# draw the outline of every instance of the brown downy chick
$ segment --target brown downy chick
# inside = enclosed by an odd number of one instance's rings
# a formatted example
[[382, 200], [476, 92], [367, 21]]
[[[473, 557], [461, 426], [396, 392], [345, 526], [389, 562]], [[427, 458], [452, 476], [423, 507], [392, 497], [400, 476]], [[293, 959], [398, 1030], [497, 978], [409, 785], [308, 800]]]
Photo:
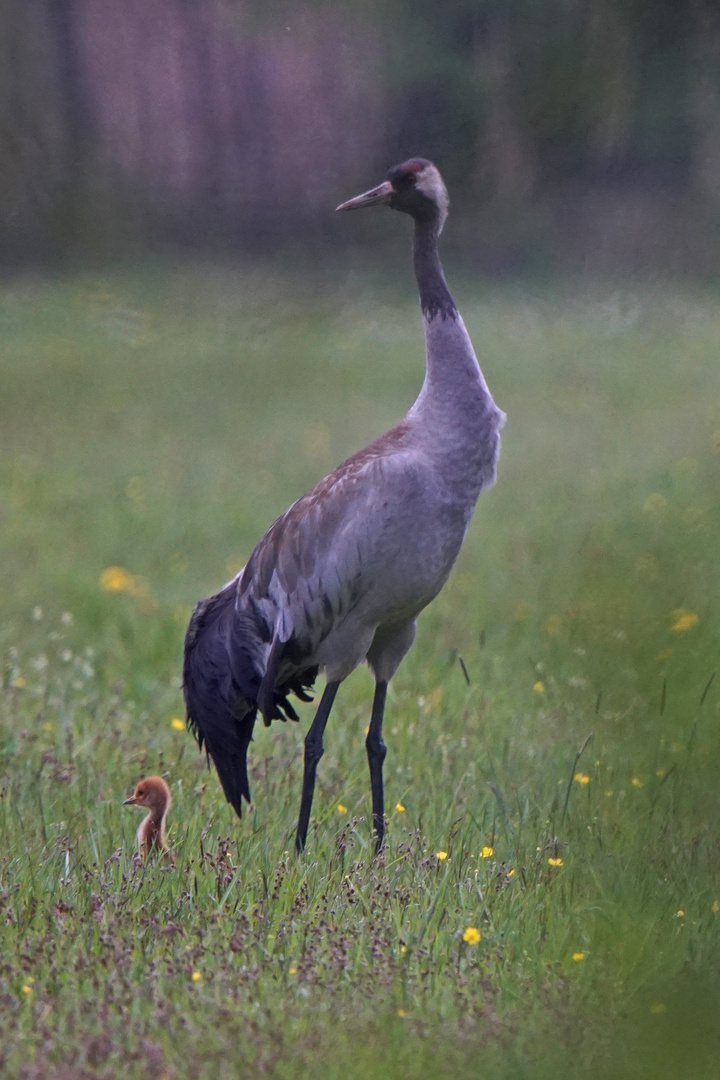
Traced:
[[168, 858], [174, 866], [174, 857], [166, 842], [165, 831], [165, 820], [172, 803], [170, 788], [161, 776], [151, 776], [139, 782], [133, 795], [124, 801], [123, 805], [134, 805], [149, 808], [150, 812], [140, 825], [137, 836], [138, 846], [146, 859], [154, 850]]

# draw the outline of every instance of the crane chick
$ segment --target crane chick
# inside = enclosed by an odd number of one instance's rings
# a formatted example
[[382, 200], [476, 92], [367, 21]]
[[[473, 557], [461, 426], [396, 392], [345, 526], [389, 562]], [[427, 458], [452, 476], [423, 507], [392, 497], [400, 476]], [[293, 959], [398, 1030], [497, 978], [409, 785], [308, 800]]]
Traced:
[[155, 775], [146, 778], [138, 783], [133, 795], [125, 800], [123, 805], [133, 805], [149, 808], [150, 812], [141, 823], [137, 835], [138, 847], [146, 858], [156, 851], [169, 859], [174, 866], [174, 857], [166, 842], [165, 825], [167, 814], [172, 804], [171, 792], [167, 783], [162, 777]]

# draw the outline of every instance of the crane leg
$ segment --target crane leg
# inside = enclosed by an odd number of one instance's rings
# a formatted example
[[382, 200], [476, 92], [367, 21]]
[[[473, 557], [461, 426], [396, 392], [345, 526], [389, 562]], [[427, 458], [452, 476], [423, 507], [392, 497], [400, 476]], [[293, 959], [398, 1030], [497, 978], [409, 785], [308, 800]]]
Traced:
[[306, 841], [315, 783], [317, 766], [324, 752], [323, 735], [339, 685], [337, 681], [327, 683], [314, 719], [305, 739], [304, 772], [300, 811], [296, 835], [296, 850], [299, 854], [304, 850]]
[[384, 798], [382, 769], [387, 750], [382, 738], [382, 728], [388, 683], [379, 681], [376, 684], [371, 720], [365, 744], [368, 758], [371, 781], [373, 821], [373, 830], [376, 836], [376, 854], [382, 848], [384, 836]]

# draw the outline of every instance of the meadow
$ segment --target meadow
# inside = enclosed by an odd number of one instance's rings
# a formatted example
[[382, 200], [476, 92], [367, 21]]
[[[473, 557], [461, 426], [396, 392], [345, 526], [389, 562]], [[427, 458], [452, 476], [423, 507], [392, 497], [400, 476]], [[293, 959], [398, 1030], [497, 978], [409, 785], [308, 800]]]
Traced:
[[[342, 688], [327, 730], [307, 853], [296, 859], [291, 848], [300, 791], [302, 741], [313, 707], [301, 706], [301, 723], [258, 728], [251, 755], [252, 809], [238, 821], [185, 727], [179, 676], [184, 628], [192, 606], [234, 574], [271, 521], [320, 476], [403, 414], [422, 380], [422, 336], [410, 272], [380, 278], [348, 267], [280, 273], [272, 266], [146, 264], [141, 267], [7, 279], [0, 289], [0, 547], [2, 554], [0, 749], [0, 1074], [28, 1079], [251, 1077], [384, 1080], [570, 1077], [707, 1080], [718, 1076], [720, 991], [720, 605], [720, 301], [714, 290], [661, 284], [490, 285], [449, 274], [493, 394], [508, 414], [497, 487], [483, 495], [456, 570], [443, 593], [421, 618], [417, 643], [391, 686], [386, 720], [388, 847], [373, 860], [364, 738], [373, 690], [367, 671], [356, 672]], [[177, 863], [142, 862], [134, 852], [139, 811], [121, 805], [140, 777], [165, 774], [174, 795], [169, 832]]]

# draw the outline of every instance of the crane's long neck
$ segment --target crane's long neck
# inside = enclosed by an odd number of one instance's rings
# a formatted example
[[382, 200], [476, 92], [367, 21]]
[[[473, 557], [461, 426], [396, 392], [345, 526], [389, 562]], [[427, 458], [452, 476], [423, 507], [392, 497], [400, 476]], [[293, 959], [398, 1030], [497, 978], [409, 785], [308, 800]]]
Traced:
[[413, 260], [420, 298], [426, 342], [426, 378], [416, 407], [426, 414], [440, 412], [446, 426], [468, 424], [479, 418], [503, 417], [494, 403], [479, 367], [471, 342], [444, 277], [438, 251], [440, 218], [415, 218]]
[[457, 309], [445, 279], [440, 261], [438, 248], [439, 220], [434, 219], [415, 219], [415, 225], [413, 243], [413, 260], [423, 316], [426, 321], [438, 317], [456, 320], [458, 315]]

